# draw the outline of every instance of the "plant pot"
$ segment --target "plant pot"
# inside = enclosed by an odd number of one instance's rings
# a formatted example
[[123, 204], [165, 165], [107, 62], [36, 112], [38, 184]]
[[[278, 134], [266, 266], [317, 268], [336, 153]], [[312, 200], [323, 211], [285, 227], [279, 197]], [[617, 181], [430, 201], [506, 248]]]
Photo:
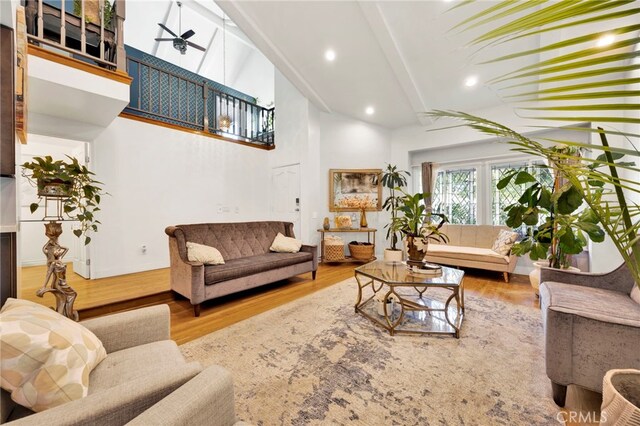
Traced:
[[398, 263], [402, 262], [403, 254], [402, 250], [385, 249], [384, 254], [384, 261], [387, 262], [398, 262]]
[[410, 236], [406, 237], [407, 242], [407, 246], [408, 260], [412, 262], [417, 263], [422, 262], [425, 256], [425, 252], [424, 252], [418, 248], [415, 242], [418, 237]]
[[68, 198], [71, 186], [69, 182], [58, 179], [37, 179], [38, 196], [42, 196], [58, 198]]
[[628, 369], [618, 369], [608, 371], [603, 380], [603, 400], [601, 408], [600, 425], [613, 426], [633, 425], [640, 424], [640, 370]]
[[[537, 261], [533, 263], [535, 269], [529, 273], [529, 277], [531, 285], [535, 290], [536, 295], [539, 295], [540, 275], [541, 267], [548, 267], [548, 261]], [[577, 272], [581, 271], [577, 268], [573, 267], [569, 267], [564, 269], [564, 270]]]
[[[385, 304], [382, 300], [378, 300], [376, 301], [377, 305], [377, 314], [383, 317], [385, 316]], [[386, 304], [387, 313], [390, 317], [393, 311], [393, 300], [389, 300]]]

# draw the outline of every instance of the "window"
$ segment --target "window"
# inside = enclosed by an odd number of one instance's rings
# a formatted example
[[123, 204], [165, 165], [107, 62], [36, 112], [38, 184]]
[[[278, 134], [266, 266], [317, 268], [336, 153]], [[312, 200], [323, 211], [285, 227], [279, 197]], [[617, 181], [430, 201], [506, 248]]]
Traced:
[[434, 186], [432, 202], [433, 211], [437, 213], [443, 213], [448, 217], [449, 223], [456, 224], [477, 224], [477, 172], [476, 168], [465, 168], [463, 169], [454, 169], [438, 171]]
[[549, 169], [535, 166], [543, 163], [537, 161], [535, 162], [525, 162], [497, 165], [491, 166], [491, 193], [492, 197], [491, 206], [491, 216], [493, 225], [504, 225], [507, 218], [507, 214], [504, 210], [505, 207], [517, 202], [523, 192], [524, 186], [520, 185], [515, 185], [512, 180], [509, 185], [501, 190], [497, 190], [497, 184], [507, 172], [513, 169], [527, 168], [527, 171], [533, 175], [544, 184], [550, 187], [553, 187], [553, 177]]

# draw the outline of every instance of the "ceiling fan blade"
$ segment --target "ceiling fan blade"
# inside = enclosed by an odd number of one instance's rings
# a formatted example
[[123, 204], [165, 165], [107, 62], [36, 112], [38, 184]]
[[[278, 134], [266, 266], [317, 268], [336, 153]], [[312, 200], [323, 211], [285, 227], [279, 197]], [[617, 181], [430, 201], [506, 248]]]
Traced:
[[180, 36], [181, 38], [186, 40], [187, 39], [193, 36], [196, 33], [192, 30], [188, 30]]
[[206, 49], [198, 45], [188, 41], [186, 41], [186, 43], [187, 45], [202, 51], [206, 51]]
[[172, 31], [163, 24], [162, 23], [158, 23], [159, 26], [172, 35], [177, 38], [180, 37]]
[[155, 38], [155, 41], [172, 41], [175, 39], [171, 38]]

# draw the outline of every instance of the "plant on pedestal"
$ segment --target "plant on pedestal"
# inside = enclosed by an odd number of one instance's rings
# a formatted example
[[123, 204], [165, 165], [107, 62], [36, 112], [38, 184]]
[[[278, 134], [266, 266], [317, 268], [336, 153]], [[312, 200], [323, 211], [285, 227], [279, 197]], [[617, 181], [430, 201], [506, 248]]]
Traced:
[[[416, 264], [421, 264], [427, 251], [429, 241], [438, 241], [444, 243], [448, 243], [448, 237], [440, 231], [442, 227], [448, 220], [444, 214], [427, 212], [423, 202], [424, 198], [431, 195], [427, 193], [417, 193], [412, 195], [399, 188], [396, 189], [403, 195], [399, 198], [398, 211], [403, 214], [394, 218], [391, 223], [390, 229], [394, 232], [398, 232], [404, 235], [407, 242], [408, 258], [408, 262], [412, 262]], [[432, 220], [435, 218], [439, 218], [437, 223]]]
[[388, 164], [381, 178], [381, 185], [389, 190], [389, 195], [384, 201], [382, 207], [385, 210], [390, 212], [391, 216], [391, 222], [384, 226], [387, 230], [386, 238], [390, 241], [391, 247], [385, 249], [384, 259], [391, 261], [402, 261], [402, 250], [397, 248], [398, 238], [398, 232], [393, 230], [392, 224], [397, 219], [401, 196], [400, 189], [404, 188], [407, 184], [407, 179], [410, 175], [409, 171], [397, 170], [397, 166]]
[[84, 244], [89, 244], [91, 238], [86, 234], [91, 231], [96, 232], [101, 221], [95, 219], [94, 214], [100, 210], [99, 205], [103, 194], [102, 183], [94, 179], [94, 174], [85, 166], [80, 164], [77, 159], [67, 156], [68, 161], [58, 160], [54, 161], [50, 155], [43, 157], [34, 157], [32, 161], [22, 164], [22, 174], [38, 191], [39, 200], [30, 204], [30, 213], [36, 213], [44, 197], [57, 198], [61, 200], [64, 215], [80, 223], [80, 228], [72, 232], [78, 237], [85, 236]]

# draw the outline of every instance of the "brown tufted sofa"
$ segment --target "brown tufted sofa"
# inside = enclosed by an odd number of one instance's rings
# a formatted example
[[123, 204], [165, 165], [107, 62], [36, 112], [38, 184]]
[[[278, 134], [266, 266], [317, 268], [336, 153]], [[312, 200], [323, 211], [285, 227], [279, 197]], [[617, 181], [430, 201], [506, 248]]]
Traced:
[[[166, 227], [165, 231], [169, 238], [169, 244], [172, 290], [190, 299], [193, 306], [195, 316], [199, 316], [201, 302], [284, 279], [307, 272], [312, 272], [312, 278], [315, 279], [318, 262], [317, 255], [317, 246], [303, 245], [299, 253], [278, 253], [270, 252], [270, 246], [279, 232], [288, 237], [294, 237], [293, 224], [288, 222], [265, 221], [257, 222], [191, 224]], [[219, 250], [226, 262], [222, 265], [205, 265], [188, 261], [186, 245], [187, 241], [214, 247]]]

